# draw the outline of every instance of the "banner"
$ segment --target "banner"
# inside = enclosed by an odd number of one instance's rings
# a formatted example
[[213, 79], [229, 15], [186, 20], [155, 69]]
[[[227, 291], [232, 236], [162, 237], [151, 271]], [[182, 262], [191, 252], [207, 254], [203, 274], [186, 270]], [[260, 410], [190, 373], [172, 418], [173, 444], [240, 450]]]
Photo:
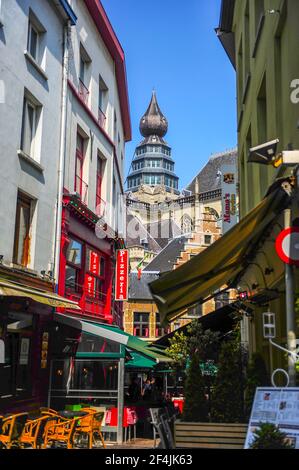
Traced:
[[234, 226], [238, 223], [237, 195], [237, 171], [236, 166], [232, 165], [222, 165], [221, 170], [221, 178], [222, 200], [222, 215], [223, 225], [222, 223], [223, 235]]
[[281, 431], [287, 435], [287, 440], [294, 445], [295, 449], [299, 449], [299, 388], [276, 388], [268, 387], [266, 388], [257, 388], [250, 418], [247, 436], [245, 444], [245, 448], [248, 449], [254, 438], [254, 433], [259, 427], [260, 423], [271, 423], [277, 425]]
[[128, 250], [120, 249], [122, 250], [117, 250], [116, 272], [115, 285], [115, 301], [121, 301], [128, 300], [128, 283], [129, 261], [129, 257]]

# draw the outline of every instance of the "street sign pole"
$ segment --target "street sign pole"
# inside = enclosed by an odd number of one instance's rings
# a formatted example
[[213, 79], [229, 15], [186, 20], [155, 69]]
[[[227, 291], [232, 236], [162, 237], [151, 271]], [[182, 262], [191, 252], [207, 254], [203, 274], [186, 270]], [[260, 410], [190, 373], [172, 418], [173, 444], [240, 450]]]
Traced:
[[[287, 337], [287, 349], [293, 353], [296, 353], [296, 327], [295, 310], [294, 287], [294, 274], [293, 265], [285, 262], [285, 277], [286, 299], [286, 315]], [[289, 387], [296, 387], [296, 367], [293, 355], [289, 353], [288, 358], [288, 363]], [[291, 209], [289, 208], [284, 210], [284, 224], [286, 229], [292, 226], [292, 216]]]

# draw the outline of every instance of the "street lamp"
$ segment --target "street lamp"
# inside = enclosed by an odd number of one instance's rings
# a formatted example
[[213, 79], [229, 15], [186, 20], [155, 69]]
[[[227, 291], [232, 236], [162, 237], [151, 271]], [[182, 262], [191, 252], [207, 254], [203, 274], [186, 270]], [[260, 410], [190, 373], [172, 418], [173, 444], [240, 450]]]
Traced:
[[[288, 371], [290, 379], [290, 386], [296, 386], [296, 373], [295, 364], [293, 357], [296, 351], [296, 327], [294, 289], [294, 275], [293, 266], [285, 262], [285, 280], [286, 302], [287, 341], [289, 354], [288, 357]], [[287, 150], [277, 154], [277, 147], [280, 139], [275, 140], [271, 141], [250, 149], [248, 161], [250, 163], [255, 163], [267, 165], [271, 165], [276, 168], [282, 165], [291, 166], [297, 165], [296, 171], [297, 186], [296, 190], [298, 198], [299, 182], [299, 150]], [[284, 223], [285, 229], [289, 228], [292, 224], [291, 208], [289, 208], [284, 210]]]

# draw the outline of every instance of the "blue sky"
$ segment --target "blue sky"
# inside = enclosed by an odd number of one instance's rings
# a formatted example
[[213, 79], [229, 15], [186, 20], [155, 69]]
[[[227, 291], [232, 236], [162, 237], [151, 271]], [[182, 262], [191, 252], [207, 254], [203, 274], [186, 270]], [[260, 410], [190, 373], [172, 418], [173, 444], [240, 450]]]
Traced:
[[169, 130], [165, 140], [172, 146], [176, 172], [180, 179], [180, 188], [186, 186], [203, 166], [212, 153], [219, 152], [235, 146], [237, 141], [235, 73], [213, 29], [218, 26], [221, 0], [101, 0], [126, 54], [126, 62], [133, 134], [133, 141], [126, 146], [126, 176], [131, 162], [135, 147], [140, 141], [139, 122], [149, 103], [153, 86], [156, 91], [159, 104], [169, 123]]

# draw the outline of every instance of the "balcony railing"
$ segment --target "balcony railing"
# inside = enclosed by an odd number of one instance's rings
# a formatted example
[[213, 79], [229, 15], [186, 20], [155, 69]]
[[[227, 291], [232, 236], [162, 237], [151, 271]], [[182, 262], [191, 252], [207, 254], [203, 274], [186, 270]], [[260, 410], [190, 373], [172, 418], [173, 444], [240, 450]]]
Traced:
[[106, 302], [107, 294], [106, 292], [98, 291], [94, 289], [87, 288], [87, 287], [77, 283], [73, 282], [67, 282], [65, 288], [65, 297], [78, 303], [83, 312], [91, 315], [100, 316], [104, 315], [104, 307]]
[[80, 195], [81, 201], [85, 204], [87, 204], [88, 198], [88, 187], [87, 183], [85, 183], [83, 179], [77, 175], [76, 174], [75, 183], [75, 191]]
[[101, 109], [100, 107], [98, 110], [98, 122], [101, 128], [104, 129], [105, 129], [106, 123], [106, 116]]
[[88, 88], [85, 85], [81, 79], [79, 79], [79, 88], [78, 92], [81, 99], [87, 106], [88, 104], [89, 96], [89, 92]]

